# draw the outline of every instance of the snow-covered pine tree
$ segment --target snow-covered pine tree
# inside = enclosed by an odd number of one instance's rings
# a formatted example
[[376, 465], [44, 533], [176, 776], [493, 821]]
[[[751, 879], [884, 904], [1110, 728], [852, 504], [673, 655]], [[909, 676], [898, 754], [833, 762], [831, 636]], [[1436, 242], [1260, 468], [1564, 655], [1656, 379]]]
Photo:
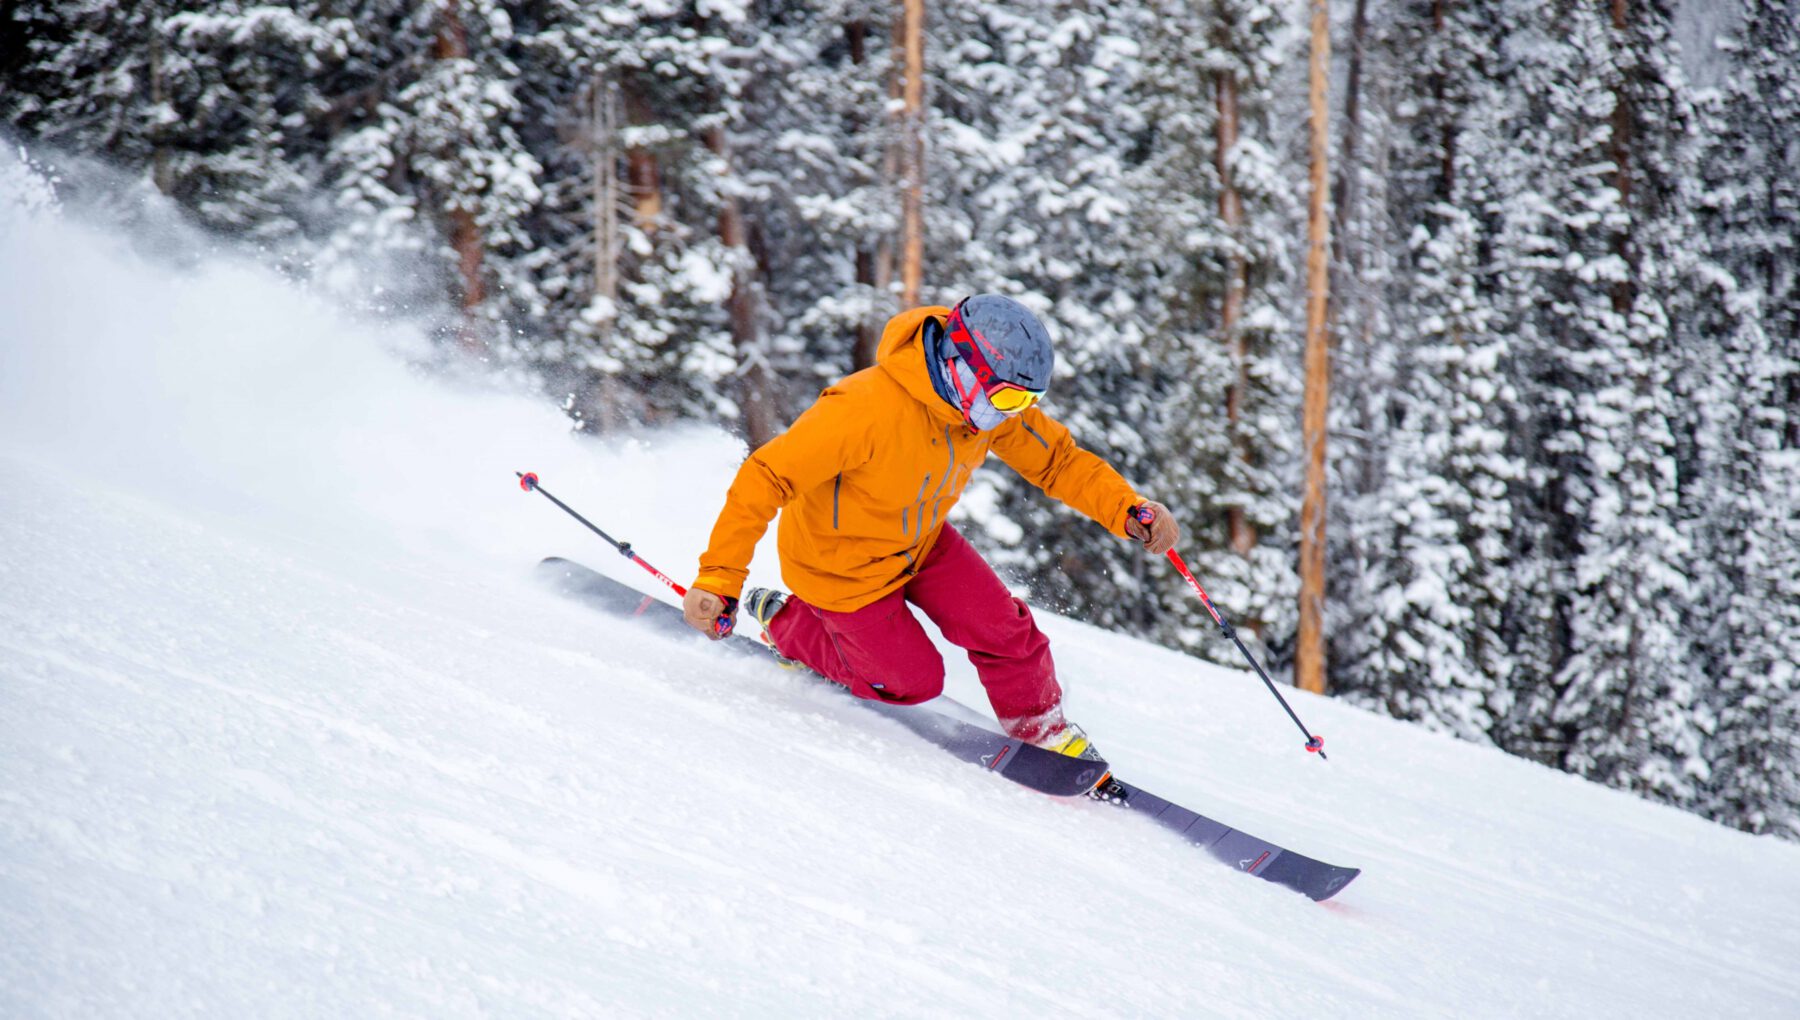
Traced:
[[530, 353], [573, 417], [604, 426], [688, 418], [735, 420], [734, 382], [737, 363], [726, 308], [731, 295], [731, 269], [720, 238], [715, 181], [719, 165], [706, 144], [708, 117], [717, 117], [731, 21], [744, 19], [742, 7], [644, 0], [591, 3], [580, 0], [536, 0], [515, 12], [520, 101], [527, 113], [519, 130], [545, 169], [542, 199], [528, 223], [537, 248], [523, 260], [547, 303]]
[[1688, 110], [1679, 71], [1668, 63], [1666, 13], [1652, 6], [1615, 23], [1616, 10], [1544, 9], [1533, 0], [1508, 5], [1499, 95], [1507, 105], [1498, 127], [1514, 143], [1493, 156], [1500, 278], [1507, 292], [1500, 327], [1517, 337], [1521, 417], [1516, 439], [1527, 473], [1514, 518], [1518, 600], [1525, 611], [1511, 617], [1519, 696], [1501, 737], [1504, 745], [1593, 778], [1680, 803], [1689, 801], [1702, 766], [1697, 752], [1704, 728], [1684, 625], [1688, 549], [1676, 522], [1676, 423], [1669, 296], [1695, 239], [1683, 224], [1683, 199], [1667, 190], [1683, 167]]
[[1358, 597], [1367, 601], [1359, 621], [1341, 633], [1342, 656], [1334, 656], [1334, 682], [1358, 701], [1378, 706], [1398, 718], [1424, 722], [1470, 740], [1486, 741], [1507, 696], [1508, 664], [1499, 629], [1506, 604], [1507, 483], [1514, 474], [1501, 427], [1513, 401], [1502, 368], [1507, 344], [1487, 327], [1489, 316], [1478, 282], [1476, 229], [1470, 217], [1446, 202], [1415, 228], [1407, 309], [1419, 318], [1395, 317], [1407, 341], [1391, 406], [1383, 487], [1368, 500], [1384, 516], [1367, 522], [1367, 532], [1381, 538], [1386, 554], [1373, 560]]
[[1398, 77], [1391, 94], [1402, 102], [1372, 119], [1397, 126], [1388, 157], [1385, 221], [1409, 235], [1386, 301], [1392, 328], [1364, 340], [1392, 348], [1375, 363], [1398, 365], [1378, 394], [1360, 394], [1359, 403], [1382, 405], [1381, 465], [1364, 482], [1349, 511], [1362, 571], [1347, 577], [1332, 656], [1334, 686], [1397, 717], [1424, 722], [1484, 742], [1506, 700], [1509, 665], [1501, 630], [1507, 599], [1508, 487], [1517, 470], [1503, 451], [1515, 394], [1507, 380], [1507, 340], [1492, 328], [1491, 290], [1482, 278], [1480, 222], [1470, 212], [1485, 186], [1484, 83], [1472, 70], [1485, 48], [1491, 13], [1479, 5], [1409, 4], [1381, 38], [1378, 59]]
[[1338, 119], [1341, 133], [1334, 162], [1331, 301], [1331, 332], [1333, 337], [1329, 529], [1333, 544], [1327, 564], [1326, 632], [1332, 689], [1366, 697], [1373, 690], [1360, 663], [1379, 637], [1377, 592], [1390, 554], [1392, 521], [1388, 487], [1391, 403], [1396, 395], [1396, 362], [1401, 352], [1392, 315], [1403, 321], [1410, 314], [1396, 285], [1397, 264], [1407, 255], [1406, 234], [1397, 233], [1394, 215], [1410, 222], [1417, 217], [1395, 196], [1409, 168], [1396, 164], [1395, 149], [1403, 140], [1394, 119], [1417, 108], [1416, 54], [1410, 50], [1426, 33], [1423, 20], [1402, 2], [1396, 10], [1385, 0], [1356, 0], [1333, 48], [1347, 63]]
[[[1135, 95], [1149, 124], [1135, 150], [1129, 181], [1138, 203], [1133, 220], [1133, 253], [1146, 276], [1144, 408], [1160, 463], [1149, 485], [1184, 516], [1184, 555], [1246, 638], [1292, 634], [1295, 581], [1292, 558], [1294, 504], [1281, 477], [1293, 463], [1298, 385], [1297, 332], [1287, 298], [1293, 279], [1286, 243], [1296, 212], [1293, 168], [1279, 165], [1271, 95], [1283, 57], [1278, 38], [1284, 23], [1277, 7], [1252, 0], [1202, 5], [1156, 2], [1147, 7], [1159, 30], [1146, 36], [1145, 69]], [[1220, 636], [1178, 576], [1158, 563], [1144, 596], [1157, 614], [1153, 634], [1218, 661], [1241, 663], [1241, 654]]]
[[323, 168], [322, 118], [329, 106], [319, 87], [342, 62], [357, 31], [354, 24], [309, 2], [286, 8], [222, 0], [201, 11], [185, 10], [162, 20], [163, 34], [185, 58], [167, 69], [167, 94], [181, 133], [195, 140], [195, 150], [186, 157], [182, 174], [192, 191], [185, 199], [206, 227], [251, 237], [275, 256], [297, 264], [308, 256], [303, 234], [318, 217], [316, 188]]
[[1693, 607], [1689, 577], [1692, 550], [1680, 526], [1678, 469], [1686, 417], [1675, 392], [1680, 355], [1671, 325], [1691, 313], [1690, 287], [1701, 239], [1693, 215], [1691, 183], [1697, 176], [1691, 101], [1670, 37], [1671, 11], [1663, 2], [1614, 3], [1608, 25], [1612, 105], [1607, 146], [1620, 218], [1610, 240], [1612, 255], [1600, 277], [1609, 289], [1614, 324], [1586, 360], [1590, 388], [1576, 403], [1587, 493], [1582, 551], [1574, 566], [1582, 599], [1569, 633], [1573, 653], [1560, 680], [1565, 686], [1554, 717], [1577, 728], [1565, 765], [1581, 774], [1683, 806], [1692, 806], [1706, 771], [1701, 745], [1713, 727], [1687, 624]]
[[1699, 668], [1710, 681], [1709, 703], [1718, 726], [1705, 751], [1710, 772], [1701, 807], [1709, 816], [1750, 831], [1800, 836], [1800, 606], [1800, 347], [1800, 146], [1800, 5], [1790, 0], [1753, 0], [1728, 45], [1728, 75], [1708, 109], [1703, 223], [1708, 257], [1696, 314], [1679, 324], [1683, 349], [1691, 351], [1688, 398], [1697, 420], [1694, 457], [1684, 487], [1684, 505], [1699, 564], [1694, 625], [1701, 635]]
[[130, 171], [141, 171], [156, 188], [190, 210], [203, 227], [256, 244], [271, 260], [298, 271], [307, 257], [306, 228], [316, 220], [329, 88], [355, 30], [351, 22], [309, 2], [280, 7], [221, 0], [201, 6], [157, 3], [123, 4], [108, 0], [87, 0], [75, 4], [21, 4], [11, 18], [22, 30], [18, 60], [0, 97], [6, 119], [54, 148], [101, 156]]
[[293, 136], [305, 131], [319, 51], [331, 49], [342, 26], [274, 8], [248, 10], [229, 2], [209, 4], [205, 13], [191, 13], [174, 3], [79, 0], [73, 3], [21, 3], [9, 12], [17, 49], [5, 88], [0, 88], [0, 115], [31, 137], [65, 152], [97, 155], [130, 172], [140, 172], [159, 192], [196, 211], [208, 226], [271, 240], [295, 232], [295, 205], [305, 199], [308, 182], [293, 167]]
[[1493, 189], [1485, 212], [1491, 224], [1497, 330], [1513, 337], [1520, 409], [1510, 448], [1519, 458], [1524, 475], [1516, 489], [1512, 532], [1513, 610], [1505, 625], [1514, 671], [1512, 711], [1497, 726], [1496, 740], [1509, 751], [1558, 765], [1573, 736], [1550, 719], [1559, 677], [1569, 656], [1568, 633], [1577, 593], [1566, 568], [1579, 554], [1581, 521], [1567, 508], [1578, 485], [1579, 447], [1566, 439], [1574, 430], [1576, 393], [1587, 383], [1564, 352], [1590, 348], [1604, 331], [1611, 304], [1584, 279], [1608, 252], [1595, 236], [1614, 203], [1605, 182], [1602, 127], [1609, 100], [1596, 67], [1584, 57], [1583, 39], [1605, 36], [1594, 12], [1576, 7], [1560, 26], [1541, 0], [1507, 0], [1499, 6], [1489, 73], [1494, 104], [1486, 121], [1498, 142], [1487, 170]]
[[396, 97], [396, 104], [411, 111], [411, 169], [434, 217], [442, 222], [455, 258], [458, 297], [466, 316], [502, 327], [491, 331], [503, 344], [510, 330], [505, 324], [541, 312], [541, 303], [528, 275], [520, 272], [513, 260], [533, 246], [522, 225], [540, 195], [537, 179], [542, 168], [516, 134], [521, 112], [511, 87], [519, 72], [509, 53], [512, 37], [511, 17], [497, 0], [438, 0], [432, 54], [424, 74]]
[[765, 142], [745, 154], [745, 174], [760, 197], [756, 209], [762, 259], [772, 269], [768, 281], [771, 355], [789, 381], [787, 417], [810, 400], [819, 387], [871, 361], [882, 324], [898, 310], [893, 252], [900, 208], [893, 151], [896, 122], [887, 109], [889, 81], [901, 56], [890, 40], [895, 5], [863, 0], [807, 0], [783, 4], [769, 12], [765, 84], [747, 97], [746, 117]]
[[0, 90], [0, 110], [8, 123], [49, 145], [74, 152], [100, 154], [127, 168], [146, 170], [151, 181], [167, 195], [175, 192], [179, 183], [177, 120], [168, 96], [171, 62], [180, 63], [186, 56], [173, 50], [162, 21], [180, 8], [173, 2], [118, 0], [36, 1], [19, 3], [10, 13], [12, 43], [18, 47], [6, 87]]
[[469, 349], [508, 352], [513, 323], [542, 309], [534, 285], [515, 260], [532, 246], [523, 226], [540, 195], [537, 180], [541, 167], [518, 137], [520, 110], [511, 85], [520, 71], [512, 59], [513, 19], [496, 0], [432, 0], [426, 3], [362, 0], [351, 66], [360, 73], [346, 124], [334, 140], [330, 160], [332, 181], [343, 217], [326, 251], [326, 266], [425, 247], [424, 284], [450, 296], [463, 318], [446, 326]]
[[[797, 123], [805, 112], [789, 108], [784, 74], [809, 60], [808, 40], [822, 31], [811, 4], [669, 4], [645, 0], [601, 6], [553, 0], [535, 7], [525, 47], [536, 55], [534, 97], [548, 123], [562, 123], [554, 141], [541, 129], [536, 137], [555, 165], [543, 231], [553, 242], [534, 262], [557, 299], [550, 317], [559, 329], [540, 352], [575, 414], [587, 419], [657, 421], [676, 414], [732, 422], [757, 442], [779, 429], [796, 409], [794, 394], [816, 388], [794, 383], [795, 345], [783, 332], [790, 318], [770, 300], [771, 280], [801, 282], [783, 256], [813, 249], [772, 215], [794, 172], [786, 153], [769, 151], [765, 137], [785, 138], [778, 118]], [[611, 267], [602, 267], [596, 228], [607, 219], [595, 183], [610, 174], [619, 180], [612, 199], [624, 203]], [[585, 69], [572, 82], [564, 69], [571, 64]], [[614, 293], [599, 293], [605, 276]]]
[[1708, 776], [1699, 807], [1709, 816], [1750, 831], [1800, 836], [1800, 648], [1800, 464], [1800, 447], [1784, 443], [1783, 433], [1795, 411], [1777, 396], [1794, 359], [1781, 355], [1763, 326], [1755, 297], [1740, 291], [1732, 275], [1706, 273], [1716, 309], [1703, 309], [1696, 323], [1708, 360], [1703, 387], [1692, 393], [1700, 413], [1697, 458], [1685, 487], [1696, 559], [1706, 565], [1696, 580], [1696, 608], [1690, 623], [1697, 636], [1696, 676], [1705, 680], [1706, 709], [1717, 725], [1704, 750]]

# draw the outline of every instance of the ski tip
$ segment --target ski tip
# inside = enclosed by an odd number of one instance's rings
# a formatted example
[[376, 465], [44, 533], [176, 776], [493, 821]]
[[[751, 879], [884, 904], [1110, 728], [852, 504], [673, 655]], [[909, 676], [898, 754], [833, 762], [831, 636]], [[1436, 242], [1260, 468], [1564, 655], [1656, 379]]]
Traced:
[[514, 472], [520, 478], [520, 486], [522, 490], [529, 492], [535, 489], [539, 480], [535, 472]]
[[1333, 897], [1361, 874], [1361, 869], [1338, 867], [1333, 869], [1322, 884], [1304, 891], [1307, 896], [1317, 902], [1325, 902]]

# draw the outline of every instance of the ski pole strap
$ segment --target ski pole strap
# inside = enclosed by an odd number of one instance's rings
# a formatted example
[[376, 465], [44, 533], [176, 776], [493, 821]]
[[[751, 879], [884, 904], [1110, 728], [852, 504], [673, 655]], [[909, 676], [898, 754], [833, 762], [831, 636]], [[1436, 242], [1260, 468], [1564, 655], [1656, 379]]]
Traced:
[[725, 610], [715, 619], [713, 627], [714, 636], [721, 639], [729, 636], [733, 633], [735, 626], [735, 616], [740, 600], [736, 598], [721, 596], [725, 604]]

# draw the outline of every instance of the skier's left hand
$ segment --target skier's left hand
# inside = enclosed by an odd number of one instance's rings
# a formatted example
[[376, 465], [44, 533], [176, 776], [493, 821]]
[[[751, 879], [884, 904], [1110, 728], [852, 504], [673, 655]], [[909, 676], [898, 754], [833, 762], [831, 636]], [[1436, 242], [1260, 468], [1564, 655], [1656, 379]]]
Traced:
[[[1148, 499], [1133, 508], [1128, 515], [1125, 527], [1131, 537], [1143, 543], [1152, 555], [1163, 555], [1176, 546], [1180, 536], [1180, 528], [1171, 511], [1163, 504]], [[1150, 521], [1146, 524], [1143, 519], [1147, 516]]]

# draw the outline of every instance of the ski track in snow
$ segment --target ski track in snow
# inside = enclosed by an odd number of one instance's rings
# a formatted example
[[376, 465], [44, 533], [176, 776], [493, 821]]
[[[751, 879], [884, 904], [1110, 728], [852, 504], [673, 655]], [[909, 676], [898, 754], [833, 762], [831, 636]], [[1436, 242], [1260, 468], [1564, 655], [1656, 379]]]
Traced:
[[[962, 1016], [1008, 1012], [1098, 1016], [1793, 1016], [1800, 1001], [1800, 847], [1742, 834], [1536, 766], [1294, 691], [1287, 696], [1333, 750], [1329, 765], [1312, 757], [1257, 679], [1046, 614], [1071, 706], [1124, 776], [1195, 810], [1365, 875], [1324, 906], [1233, 872], [1144, 822], [1095, 803], [1053, 801], [966, 767], [804, 677], [606, 620], [527, 583], [538, 555], [568, 554], [641, 584], [612, 552], [510, 479], [523, 467], [679, 578], [689, 572], [740, 449], [712, 433], [677, 431], [598, 443], [570, 438], [560, 417], [524, 398], [425, 382], [387, 353], [404, 342], [348, 321], [259, 271], [207, 263], [177, 274], [53, 212], [7, 212], [0, 200], [0, 560], [0, 1016]], [[966, 661], [950, 653], [952, 695], [984, 706]], [[753, 570], [776, 580], [767, 543]]]

